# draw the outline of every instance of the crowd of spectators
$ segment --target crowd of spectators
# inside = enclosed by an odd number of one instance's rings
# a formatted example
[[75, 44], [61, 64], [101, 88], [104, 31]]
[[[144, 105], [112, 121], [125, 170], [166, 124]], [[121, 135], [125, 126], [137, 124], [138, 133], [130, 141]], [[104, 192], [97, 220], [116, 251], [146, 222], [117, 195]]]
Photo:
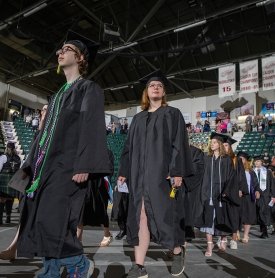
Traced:
[[111, 134], [109, 133], [116, 134], [127, 134], [128, 132], [129, 126], [127, 118], [123, 119], [118, 120], [120, 121], [114, 122], [114, 121], [109, 123], [106, 127], [106, 130], [107, 134]]

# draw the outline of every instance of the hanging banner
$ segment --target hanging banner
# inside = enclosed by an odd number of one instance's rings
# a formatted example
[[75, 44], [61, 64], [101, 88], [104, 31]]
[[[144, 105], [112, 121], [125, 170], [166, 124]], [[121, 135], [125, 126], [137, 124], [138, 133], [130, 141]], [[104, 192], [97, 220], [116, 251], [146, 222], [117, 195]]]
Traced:
[[262, 79], [263, 85], [262, 87], [263, 91], [274, 89], [275, 89], [275, 56], [271, 56], [271, 57], [262, 58]]
[[258, 60], [253, 60], [251, 61], [240, 63], [240, 93], [249, 93], [258, 92], [259, 88], [258, 68]]
[[235, 65], [230, 65], [226, 66], [219, 68], [219, 97], [223, 97], [230, 96], [234, 95], [236, 92], [236, 74]]

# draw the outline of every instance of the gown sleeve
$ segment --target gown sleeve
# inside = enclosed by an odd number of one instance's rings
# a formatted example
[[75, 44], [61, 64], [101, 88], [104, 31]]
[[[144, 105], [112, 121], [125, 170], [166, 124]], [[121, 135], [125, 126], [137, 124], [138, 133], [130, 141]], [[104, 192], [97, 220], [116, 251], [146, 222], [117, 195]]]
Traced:
[[188, 134], [186, 128], [184, 119], [181, 113], [177, 108], [171, 114], [171, 121], [168, 122], [168, 127], [170, 130], [172, 138], [172, 155], [171, 160], [169, 166], [169, 173], [171, 177], [181, 177], [185, 178], [193, 174], [193, 170], [191, 154], [188, 139]]
[[95, 82], [89, 82], [83, 85], [85, 92], [80, 111], [80, 125], [78, 130], [77, 130], [79, 138], [76, 155], [74, 163], [74, 170], [73, 174], [88, 173], [95, 175], [102, 175], [107, 176], [112, 172], [107, 150], [107, 143], [104, 110], [104, 95], [102, 90]]

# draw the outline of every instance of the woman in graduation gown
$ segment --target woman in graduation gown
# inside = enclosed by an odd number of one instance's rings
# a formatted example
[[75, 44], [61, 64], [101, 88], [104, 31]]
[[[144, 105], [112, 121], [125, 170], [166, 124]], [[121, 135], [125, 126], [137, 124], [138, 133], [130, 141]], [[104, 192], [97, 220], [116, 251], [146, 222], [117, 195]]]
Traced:
[[[180, 246], [184, 244], [184, 211], [183, 197], [181, 192], [182, 179], [192, 174], [192, 163], [185, 124], [182, 114], [178, 109], [168, 106], [165, 99], [165, 86], [169, 82], [158, 70], [140, 80], [146, 85], [142, 98], [142, 111], [133, 118], [122, 155], [118, 182], [124, 182], [126, 178], [129, 186], [129, 205], [127, 225], [127, 241], [135, 247], [135, 264], [130, 271], [127, 277], [148, 277], [146, 270], [143, 266], [150, 239], [166, 248], [174, 251], [173, 261], [171, 271], [171, 275], [180, 275], [184, 269], [184, 253]], [[176, 198], [170, 198], [171, 187], [169, 179], [173, 178], [172, 186], [179, 189]]]
[[[237, 142], [236, 140], [224, 134], [224, 138], [225, 142], [223, 143], [226, 153], [232, 160], [235, 172], [235, 182], [238, 186], [239, 190], [239, 197], [241, 198], [242, 195], [244, 195], [248, 194], [248, 190], [246, 184], [245, 172], [244, 169], [243, 164], [240, 158], [235, 155], [232, 149], [232, 145]], [[237, 249], [237, 245], [238, 235], [240, 223], [240, 206], [235, 206], [231, 208], [234, 210], [235, 217], [234, 217], [232, 225], [233, 225], [233, 230], [232, 239], [230, 242], [230, 248], [233, 249]], [[239, 203], [240, 204], [241, 203], [241, 199], [240, 198]], [[233, 216], [233, 212], [232, 210], [232, 214]]]
[[250, 165], [249, 159], [249, 155], [247, 153], [243, 152], [238, 152], [237, 156], [241, 159], [245, 170], [246, 183], [247, 189], [247, 194], [243, 194], [241, 200], [240, 217], [241, 215], [241, 224], [243, 224], [244, 230], [243, 238], [240, 240], [244, 243], [248, 243], [249, 239], [249, 234], [251, 225], [253, 225], [257, 223], [256, 211], [256, 201], [260, 196], [259, 190], [259, 185], [256, 174], [253, 170]]
[[77, 237], [77, 228], [88, 185], [93, 178], [107, 175], [111, 172], [107, 149], [104, 114], [104, 94], [95, 82], [82, 78], [88, 67], [88, 62], [92, 62], [96, 54], [97, 46], [88, 39], [73, 32], [69, 32], [65, 44], [57, 52], [59, 66], [63, 69], [67, 81], [52, 99], [47, 110], [44, 126], [33, 145], [28, 157], [23, 167], [26, 173], [30, 174], [32, 183], [28, 187], [22, 210], [20, 228], [18, 240], [18, 256], [31, 258], [35, 256], [43, 257], [44, 273], [39, 274], [38, 277], [58, 277], [60, 265], [66, 266], [69, 278], [79, 275], [85, 277], [92, 272], [93, 263], [83, 255], [83, 247]]
[[197, 226], [201, 228], [200, 230], [206, 233], [207, 245], [207, 249], [204, 255], [208, 257], [212, 256], [212, 250], [214, 246], [212, 238], [215, 235], [221, 236], [221, 243], [219, 247], [221, 251], [225, 251], [226, 247], [226, 236], [233, 232], [233, 223], [235, 216], [231, 209], [239, 203], [238, 187], [235, 182], [235, 174], [232, 159], [226, 155], [223, 143], [225, 138], [220, 134], [212, 133], [210, 137], [209, 153], [205, 158], [205, 169], [203, 178], [201, 194], [202, 212], [198, 220]]

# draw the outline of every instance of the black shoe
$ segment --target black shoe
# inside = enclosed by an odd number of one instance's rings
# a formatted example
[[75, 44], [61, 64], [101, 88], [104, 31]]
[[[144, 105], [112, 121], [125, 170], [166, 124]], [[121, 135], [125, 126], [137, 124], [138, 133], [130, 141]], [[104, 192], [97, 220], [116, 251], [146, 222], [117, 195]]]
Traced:
[[127, 278], [148, 278], [148, 275], [145, 268], [144, 267], [140, 267], [137, 265], [133, 265], [131, 269], [130, 269], [128, 273]]
[[126, 235], [126, 231], [121, 231], [116, 235], [115, 239], [119, 240], [124, 239], [122, 238]]
[[185, 268], [185, 248], [183, 247], [181, 247], [182, 250], [180, 254], [176, 255], [173, 256], [173, 260], [171, 268], [171, 275], [174, 276], [178, 276], [182, 274]]
[[269, 237], [267, 233], [262, 233], [260, 237], [260, 238], [265, 239], [267, 239]]
[[4, 223], [8, 224], [11, 223], [11, 217], [9, 216], [6, 217], [6, 222]]

